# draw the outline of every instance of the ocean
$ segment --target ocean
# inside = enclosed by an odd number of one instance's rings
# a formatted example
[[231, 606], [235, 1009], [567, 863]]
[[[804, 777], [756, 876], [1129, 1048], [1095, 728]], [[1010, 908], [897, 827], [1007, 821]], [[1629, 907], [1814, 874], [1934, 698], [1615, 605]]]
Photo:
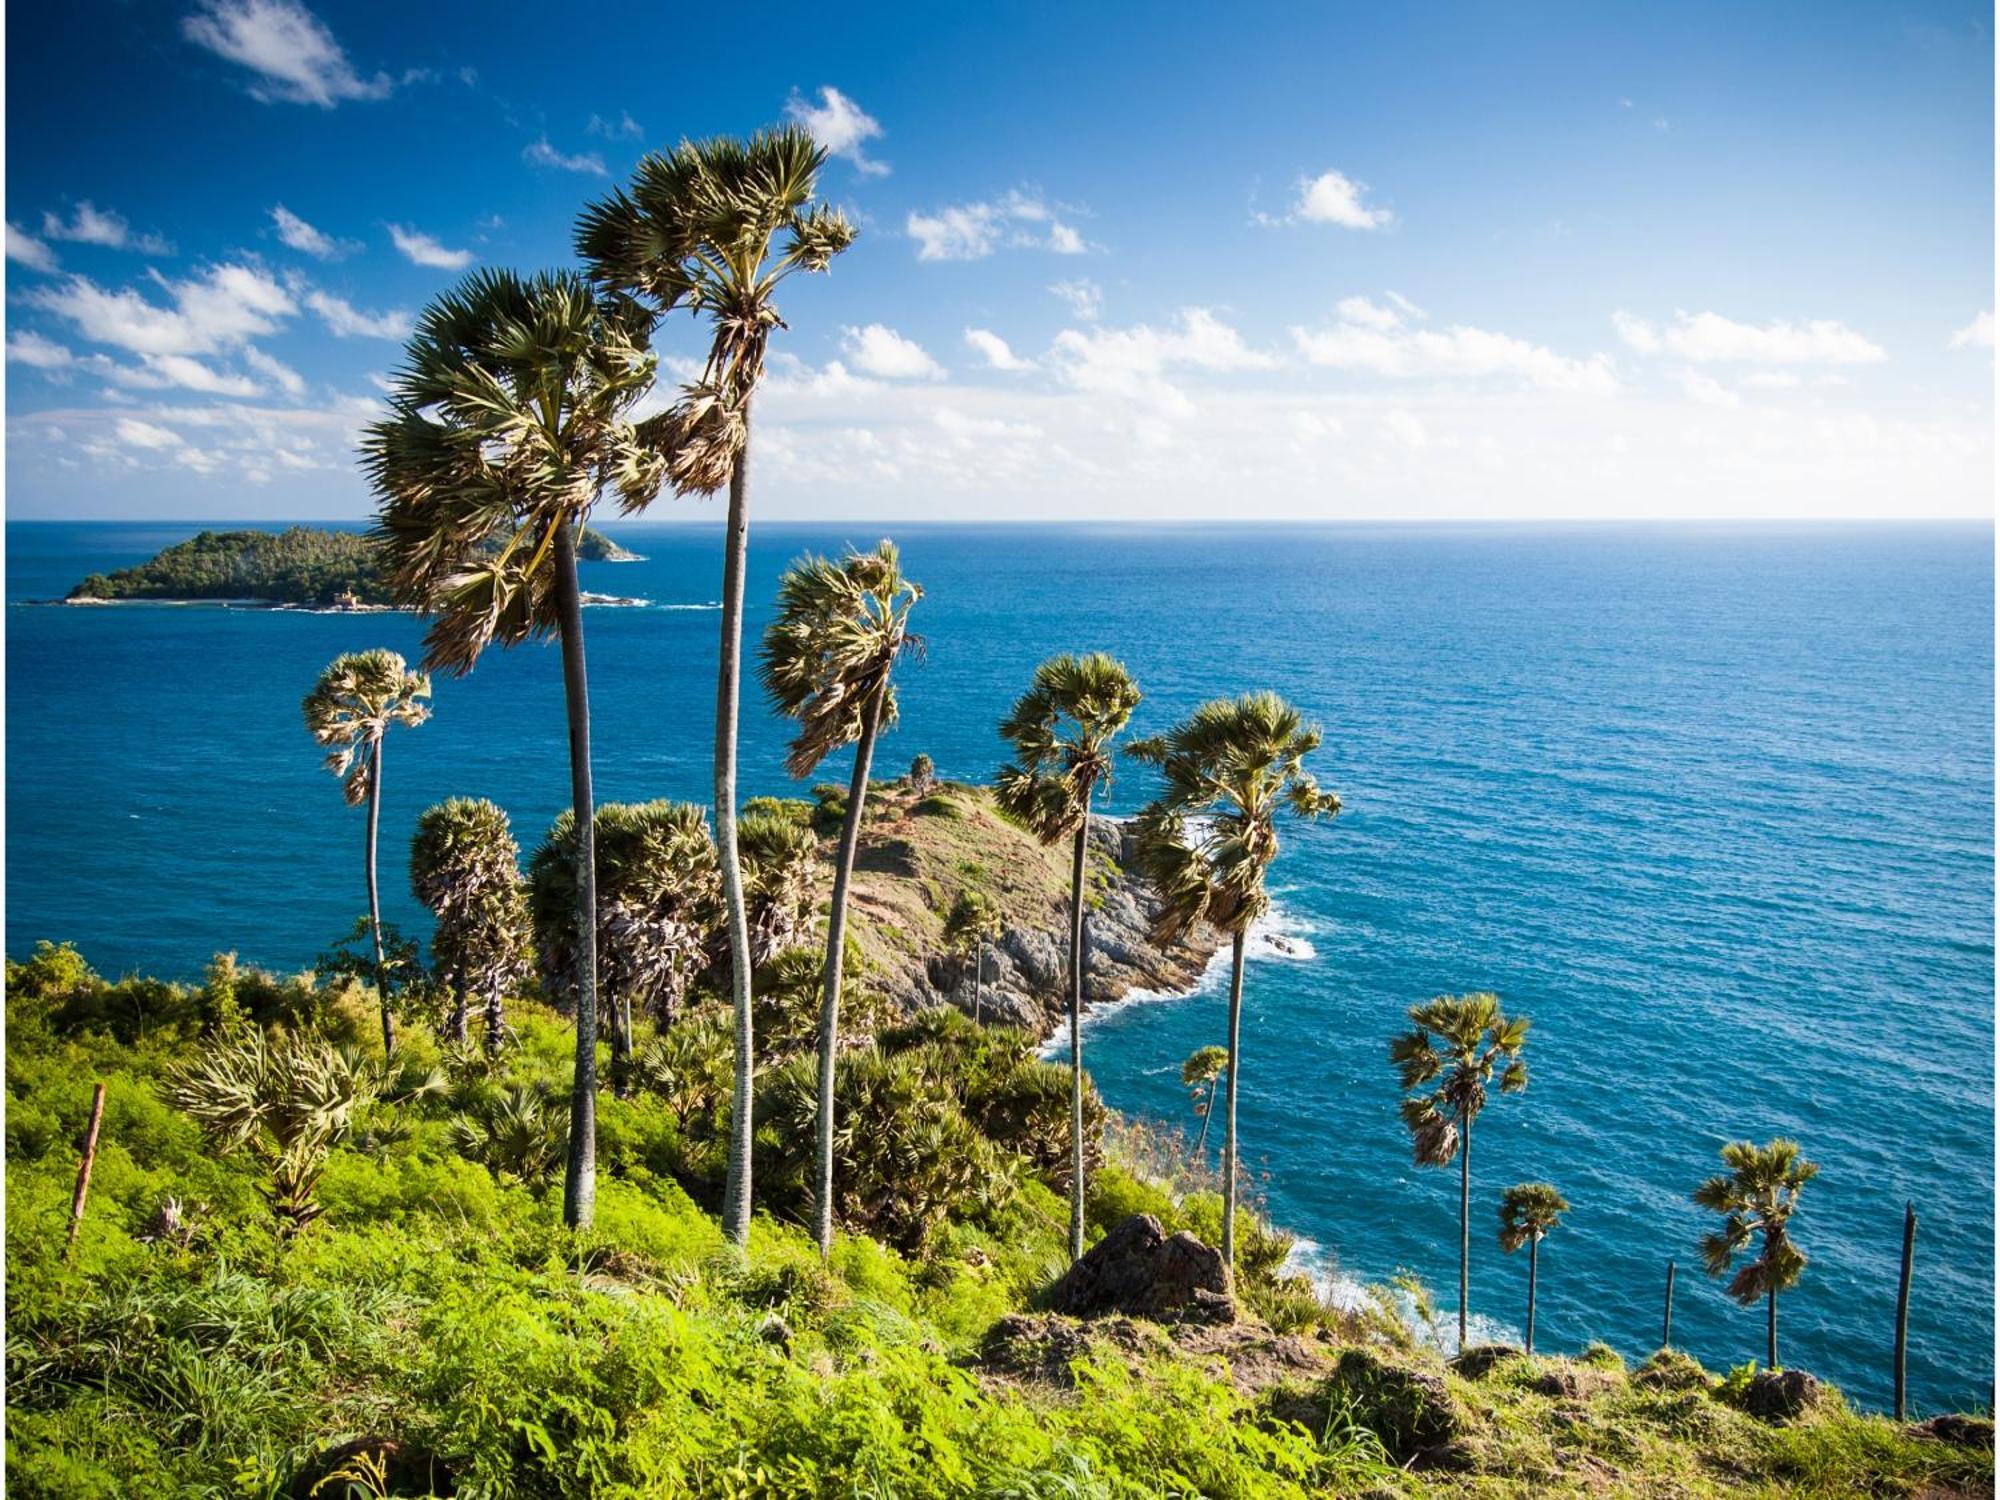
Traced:
[[[1456, 1172], [1412, 1167], [1386, 1047], [1415, 1001], [1484, 988], [1533, 1019], [1528, 1092], [1494, 1099], [1475, 1132], [1473, 1311], [1496, 1334], [1519, 1326], [1527, 1266], [1495, 1244], [1499, 1193], [1516, 1180], [1552, 1180], [1575, 1208], [1542, 1249], [1538, 1345], [1572, 1350], [1598, 1338], [1637, 1358], [1657, 1345], [1666, 1261], [1679, 1260], [1675, 1340], [1715, 1369], [1762, 1356], [1762, 1311], [1736, 1308], [1699, 1269], [1705, 1215], [1688, 1200], [1727, 1138], [1795, 1135], [1821, 1167], [1794, 1225], [1811, 1264], [1781, 1304], [1782, 1355], [1876, 1408], [1887, 1403], [1903, 1202], [1920, 1212], [1909, 1368], [1913, 1401], [1925, 1411], [1993, 1400], [1993, 533], [1989, 527], [888, 527], [927, 593], [914, 618], [929, 652], [902, 672], [903, 717], [877, 761], [888, 776], [925, 751], [947, 777], [987, 779], [1004, 756], [994, 725], [1046, 653], [1102, 649], [1123, 657], [1146, 693], [1134, 730], [1152, 732], [1209, 696], [1273, 687], [1325, 726], [1315, 769], [1347, 806], [1332, 824], [1284, 828], [1272, 925], [1291, 945], [1260, 944], [1246, 984], [1241, 1140], [1272, 1217], [1302, 1237], [1302, 1262], [1335, 1283], [1416, 1271], [1448, 1314], [1456, 1298]], [[362, 828], [302, 727], [298, 701], [333, 654], [374, 645], [420, 651], [412, 618], [191, 607], [33, 608], [90, 572], [142, 561], [195, 524], [11, 523], [7, 526], [6, 943], [15, 955], [42, 938], [75, 940], [99, 970], [192, 977], [222, 949], [271, 967], [304, 967], [363, 911]], [[585, 565], [585, 588], [650, 601], [586, 614], [600, 798], [707, 798], [721, 532], [717, 526], [608, 525], [645, 562]], [[451, 793], [494, 797], [530, 848], [568, 797], [560, 669], [553, 647], [523, 647], [437, 685], [432, 722], [391, 739], [383, 800], [387, 917], [423, 929], [402, 875], [404, 842], [421, 808]], [[1113, 1107], [1193, 1129], [1179, 1062], [1223, 1033], [1222, 989], [1211, 978], [1197, 995], [1136, 1000], [1092, 1021], [1085, 1060]], [[779, 569], [803, 550], [872, 545], [883, 526], [754, 527], [749, 631], [760, 630]], [[744, 794], [784, 792], [783, 730], [747, 684]], [[1149, 779], [1134, 767], [1110, 789], [1107, 811], [1135, 810]]]

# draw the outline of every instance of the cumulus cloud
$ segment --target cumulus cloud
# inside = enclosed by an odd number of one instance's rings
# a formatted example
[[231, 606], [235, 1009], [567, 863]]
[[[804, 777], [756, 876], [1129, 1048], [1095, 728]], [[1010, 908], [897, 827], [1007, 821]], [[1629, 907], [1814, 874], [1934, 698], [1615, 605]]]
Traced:
[[1616, 372], [1606, 355], [1577, 359], [1509, 335], [1464, 325], [1435, 330], [1408, 327], [1406, 318], [1422, 314], [1403, 298], [1387, 306], [1363, 297], [1350, 297], [1337, 304], [1337, 322], [1317, 329], [1295, 326], [1291, 331], [1296, 348], [1310, 364], [1395, 379], [1467, 379], [1510, 378], [1538, 388], [1584, 392], [1607, 392], [1617, 388]]
[[1724, 407], [1734, 407], [1742, 405], [1740, 395], [1712, 377], [1690, 367], [1678, 373], [1677, 380], [1682, 390], [1690, 399], [1703, 404]]
[[884, 135], [883, 127], [851, 98], [834, 87], [822, 86], [818, 105], [794, 90], [784, 108], [786, 117], [800, 123], [829, 154], [844, 159], [864, 176], [885, 176], [891, 171], [888, 164], [869, 157], [864, 150], [866, 143]]
[[343, 298], [315, 289], [304, 297], [305, 305], [320, 317], [327, 328], [335, 337], [364, 337], [399, 340], [408, 336], [413, 325], [410, 314], [404, 309], [390, 309], [375, 314], [358, 310]]
[[72, 364], [74, 357], [69, 348], [31, 330], [19, 330], [8, 337], [6, 347], [6, 361], [45, 370], [62, 369]]
[[98, 209], [87, 199], [75, 204], [68, 220], [52, 212], [44, 212], [42, 232], [49, 239], [90, 244], [106, 248], [134, 250], [145, 254], [164, 255], [173, 253], [173, 244], [157, 234], [134, 234], [126, 220], [116, 212]]
[[1330, 169], [1312, 177], [1301, 177], [1297, 183], [1297, 196], [1289, 212], [1280, 219], [1260, 214], [1257, 219], [1263, 223], [1325, 223], [1358, 230], [1371, 230], [1384, 227], [1394, 221], [1394, 214], [1388, 208], [1365, 203], [1368, 187], [1337, 170]]
[[355, 241], [338, 239], [325, 233], [279, 203], [270, 212], [279, 239], [287, 246], [322, 260], [337, 259], [362, 247]]
[[1033, 362], [1017, 355], [1003, 338], [993, 331], [981, 328], [966, 328], [964, 335], [964, 342], [979, 355], [988, 368], [1009, 372], [1022, 372], [1033, 368]]
[[1712, 312], [1677, 313], [1672, 323], [1658, 324], [1621, 310], [1613, 314], [1612, 322], [1621, 339], [1636, 352], [1647, 355], [1670, 355], [1694, 363], [1746, 363], [1780, 365], [1874, 363], [1888, 358], [1885, 350], [1845, 324], [1833, 320], [1775, 321], [1760, 325], [1742, 323]]
[[918, 260], [974, 260], [986, 258], [1002, 248], [1039, 248], [1059, 254], [1085, 254], [1090, 247], [1073, 227], [1057, 217], [1058, 211], [1039, 194], [1016, 189], [999, 199], [950, 205], [931, 213], [912, 211], [906, 219], [906, 231], [917, 244]]
[[549, 168], [589, 175], [604, 176], [609, 174], [602, 158], [597, 152], [565, 154], [553, 147], [545, 134], [522, 151], [523, 160], [532, 166]]
[[1995, 344], [1995, 321], [1993, 311], [1987, 310], [1979, 313], [1966, 325], [1953, 333], [1949, 341], [1949, 347], [1953, 349], [1970, 348], [1993, 348]]
[[1145, 402], [1165, 414], [1187, 415], [1194, 404], [1167, 379], [1167, 372], [1176, 368], [1215, 372], [1235, 372], [1267, 368], [1276, 363], [1270, 355], [1249, 347], [1238, 332], [1207, 309], [1194, 307], [1182, 309], [1174, 327], [1162, 329], [1142, 324], [1124, 328], [1065, 329], [1059, 333], [1051, 351], [1058, 377], [1076, 390]]
[[939, 379], [946, 373], [935, 359], [918, 344], [881, 323], [861, 327], [847, 327], [842, 335], [843, 350], [862, 374], [890, 380]]
[[388, 228], [394, 247], [415, 265], [447, 270], [462, 270], [476, 259], [471, 251], [448, 248], [432, 236], [399, 224], [390, 224]]
[[196, 278], [181, 281], [153, 278], [171, 299], [171, 306], [152, 302], [132, 288], [110, 291], [81, 276], [72, 276], [59, 286], [36, 289], [25, 300], [69, 321], [85, 338], [142, 355], [202, 355], [225, 351], [275, 331], [283, 320], [297, 311], [287, 290], [258, 267], [234, 264], [215, 265]]
[[1053, 284], [1047, 289], [1066, 303], [1074, 316], [1083, 321], [1095, 321], [1102, 313], [1103, 289], [1091, 279], [1073, 279]]
[[5, 248], [7, 260], [44, 273], [53, 273], [59, 269], [57, 257], [46, 243], [10, 222], [6, 226]]
[[342, 101], [379, 99], [391, 93], [394, 83], [385, 73], [366, 79], [358, 74], [335, 37], [320, 20], [296, 0], [206, 0], [183, 21], [183, 32], [190, 41], [249, 70], [256, 77], [248, 92], [262, 102], [289, 102], [332, 108]]

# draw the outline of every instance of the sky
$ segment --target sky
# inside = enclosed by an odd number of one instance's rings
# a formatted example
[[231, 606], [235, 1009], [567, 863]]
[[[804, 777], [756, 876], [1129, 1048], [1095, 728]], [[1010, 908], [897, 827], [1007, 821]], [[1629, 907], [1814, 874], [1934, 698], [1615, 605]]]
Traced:
[[[449, 0], [397, 6], [289, 0], [82, 0], [9, 9], [6, 24], [6, 503], [10, 518], [362, 519], [373, 503], [353, 455], [416, 312], [470, 268], [569, 265], [574, 216], [655, 148], [793, 118], [832, 152], [821, 186], [862, 228], [829, 275], [791, 281], [754, 436], [755, 513], [772, 518], [1023, 521], [1990, 518], [1994, 494], [1994, 49], [1991, 7], [1974, 4], [1453, 5], [1087, 5], [668, 8], [646, 3], [530, 8]], [[685, 319], [661, 334], [665, 387], [701, 344]], [[649, 518], [714, 520], [714, 503], [665, 498]]]

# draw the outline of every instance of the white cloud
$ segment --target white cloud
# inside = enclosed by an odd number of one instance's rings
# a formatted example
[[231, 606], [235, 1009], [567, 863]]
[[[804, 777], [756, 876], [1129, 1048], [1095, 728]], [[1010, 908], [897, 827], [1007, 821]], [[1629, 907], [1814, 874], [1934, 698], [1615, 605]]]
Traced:
[[413, 325], [410, 314], [402, 309], [391, 309], [375, 314], [356, 309], [344, 299], [315, 289], [303, 298], [306, 306], [320, 316], [328, 330], [336, 337], [367, 337], [398, 340], [408, 337]]
[[270, 211], [279, 239], [289, 247], [323, 260], [337, 259], [361, 247], [357, 241], [339, 239], [328, 235], [279, 203]]
[[6, 357], [9, 362], [19, 363], [45, 370], [64, 368], [73, 362], [74, 357], [69, 348], [30, 330], [21, 330], [9, 335], [6, 346]]
[[522, 150], [522, 158], [529, 165], [556, 169], [590, 175], [604, 176], [608, 174], [604, 161], [598, 153], [590, 152], [567, 155], [555, 149], [545, 135]]
[[395, 248], [414, 264], [446, 270], [460, 270], [471, 264], [475, 257], [470, 251], [447, 248], [432, 236], [402, 225], [390, 224], [388, 228]]
[[1336, 306], [1336, 312], [1343, 322], [1383, 332], [1399, 327], [1404, 319], [1401, 311], [1395, 307], [1378, 304], [1363, 296], [1350, 296], [1341, 300]]
[[47, 244], [10, 222], [6, 226], [5, 246], [7, 260], [37, 271], [52, 273], [59, 269], [57, 258]]
[[1617, 389], [1616, 372], [1603, 354], [1580, 360], [1509, 335], [1463, 325], [1437, 330], [1407, 328], [1400, 311], [1355, 296], [1338, 304], [1339, 323], [1318, 329], [1292, 328], [1293, 341], [1310, 364], [1397, 379], [1461, 379], [1512, 378], [1542, 389], [1605, 393]]
[[852, 99], [830, 85], [820, 88], [820, 101], [816, 106], [795, 89], [785, 105], [785, 116], [800, 123], [829, 154], [846, 160], [864, 176], [884, 176], [892, 170], [887, 164], [869, 157], [863, 149], [866, 143], [884, 135], [883, 127]]
[[1969, 348], [1993, 348], [1995, 344], [1995, 321], [1993, 311], [1987, 310], [1979, 313], [1965, 326], [1955, 331], [1948, 342], [1951, 349]]
[[1328, 170], [1314, 177], [1301, 177], [1297, 183], [1298, 196], [1285, 222], [1327, 223], [1358, 230], [1371, 230], [1393, 223], [1394, 215], [1389, 209], [1364, 203], [1368, 188], [1337, 170]]
[[1395, 408], [1386, 412], [1382, 419], [1383, 430], [1392, 438], [1405, 447], [1412, 449], [1422, 449], [1430, 444], [1430, 432], [1420, 417], [1406, 409]]
[[258, 79], [249, 87], [252, 96], [264, 102], [292, 102], [330, 108], [345, 99], [367, 100], [385, 97], [393, 87], [392, 79], [380, 73], [367, 80], [358, 75], [335, 37], [318, 18], [295, 0], [206, 0], [182, 21], [187, 39], [251, 71]]
[[115, 423], [114, 432], [117, 440], [129, 446], [149, 450], [157, 450], [178, 447], [186, 441], [180, 434], [170, 429], [133, 418], [121, 418]]
[[1779, 390], [1797, 388], [1801, 383], [1800, 377], [1793, 372], [1782, 370], [1758, 370], [1741, 377], [1739, 385], [1746, 388]]
[[1054, 209], [1037, 193], [1017, 189], [996, 200], [949, 205], [930, 214], [912, 211], [906, 219], [906, 231], [917, 243], [919, 260], [980, 260], [1003, 248], [1038, 248], [1065, 255], [1086, 253], [1090, 247], [1072, 227], [1056, 218]]
[[849, 327], [844, 330], [842, 342], [844, 351], [863, 374], [891, 380], [939, 379], [945, 371], [920, 345], [882, 324], [871, 324], [863, 327]]
[[585, 132], [611, 140], [644, 138], [644, 128], [627, 112], [621, 111], [617, 120], [613, 121], [595, 114], [591, 115]]
[[1019, 357], [1000, 335], [984, 328], [967, 328], [964, 334], [964, 342], [980, 356], [988, 368], [1010, 372], [1020, 372], [1034, 368], [1033, 362]]
[[[120, 386], [141, 389], [183, 388], [203, 394], [246, 398], [261, 395], [263, 388], [258, 382], [237, 372], [217, 369], [197, 358], [178, 354], [144, 355], [139, 366], [123, 366], [99, 356], [91, 361], [92, 370]], [[245, 360], [254, 363], [263, 356], [253, 348], [245, 351]]]
[[1887, 358], [1886, 350], [1837, 320], [1817, 320], [1795, 323], [1775, 321], [1760, 326], [1738, 322], [1712, 312], [1677, 313], [1672, 323], [1660, 325], [1621, 310], [1613, 314], [1612, 322], [1621, 339], [1638, 353], [1650, 355], [1669, 354], [1694, 363], [1736, 362], [1779, 365], [1876, 363]]
[[69, 321], [88, 339], [145, 356], [196, 355], [222, 352], [275, 331], [283, 319], [296, 312], [296, 305], [283, 287], [259, 268], [226, 264], [212, 267], [197, 278], [176, 282], [156, 275], [153, 280], [171, 296], [172, 307], [151, 302], [134, 289], [108, 291], [83, 276], [73, 276], [59, 286], [36, 289], [26, 300]]
[[1741, 405], [1741, 396], [1712, 377], [1690, 368], [1678, 372], [1677, 381], [1683, 391], [1690, 399], [1703, 404], [1724, 407], [1736, 407]]
[[1074, 279], [1053, 284], [1047, 289], [1067, 303], [1076, 318], [1086, 321], [1096, 321], [1101, 314], [1103, 298], [1102, 288], [1090, 279]]
[[245, 350], [243, 357], [246, 364], [264, 375], [286, 394], [294, 397], [303, 396], [307, 383], [294, 369], [261, 350], [252, 347]]
[[1183, 308], [1175, 328], [1159, 329], [1143, 324], [1125, 328], [1065, 329], [1058, 334], [1052, 350], [1056, 371], [1065, 382], [1077, 390], [1141, 401], [1167, 415], [1188, 415], [1194, 404], [1165, 378], [1169, 369], [1182, 368], [1214, 372], [1236, 372], [1271, 367], [1273, 357], [1249, 347], [1237, 331], [1204, 308]]
[[164, 255], [173, 253], [173, 245], [159, 235], [150, 233], [134, 235], [127, 221], [114, 211], [97, 209], [88, 199], [75, 203], [70, 219], [66, 222], [56, 213], [44, 212], [42, 232], [49, 239], [85, 243], [113, 249], [129, 249], [152, 255]]
[[1054, 253], [1071, 255], [1088, 253], [1088, 246], [1078, 231], [1060, 222], [1051, 222], [1048, 247]]

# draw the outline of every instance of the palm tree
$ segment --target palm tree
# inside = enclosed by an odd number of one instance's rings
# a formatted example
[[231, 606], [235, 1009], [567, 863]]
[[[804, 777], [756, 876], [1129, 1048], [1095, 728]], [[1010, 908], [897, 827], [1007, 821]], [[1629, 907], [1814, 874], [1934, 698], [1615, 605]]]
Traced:
[[1320, 730], [1277, 694], [1264, 692], [1208, 702], [1168, 733], [1132, 744], [1126, 753], [1161, 770], [1164, 789], [1137, 819], [1138, 867], [1160, 896], [1153, 934], [1160, 941], [1176, 941], [1203, 921], [1230, 934], [1232, 954], [1225, 1078], [1223, 1259], [1232, 1283], [1235, 1269], [1235, 1224], [1238, 1190], [1237, 1096], [1240, 1077], [1240, 1029], [1247, 932], [1268, 907], [1265, 874], [1278, 852], [1277, 817], [1282, 809], [1309, 821], [1336, 815], [1342, 807], [1338, 795], [1320, 788], [1303, 760], [1320, 746]]
[[[1404, 1097], [1400, 1112], [1412, 1136], [1415, 1161], [1420, 1166], [1446, 1166], [1456, 1157], [1461, 1165], [1458, 1332], [1461, 1350], [1467, 1338], [1469, 1282], [1469, 1192], [1472, 1124], [1487, 1102], [1488, 1088], [1497, 1067], [1501, 1092], [1520, 1092], [1528, 1086], [1527, 1068], [1519, 1056], [1531, 1022], [1525, 1017], [1506, 1017], [1495, 994], [1481, 992], [1458, 996], [1440, 996], [1408, 1010], [1414, 1029], [1391, 1042], [1390, 1062], [1398, 1068]], [[1414, 1092], [1442, 1078], [1431, 1093]]]
[[1513, 1253], [1526, 1244], [1529, 1251], [1529, 1279], [1524, 1349], [1527, 1354], [1533, 1355], [1538, 1269], [1538, 1250], [1541, 1239], [1556, 1226], [1571, 1205], [1553, 1185], [1539, 1182], [1528, 1182], [1511, 1186], [1503, 1195], [1500, 1208], [1499, 1242], [1504, 1252]]
[[1002, 926], [1000, 913], [992, 898], [982, 891], [968, 889], [960, 892], [946, 918], [942, 935], [948, 950], [962, 962], [970, 961], [973, 966], [975, 985], [973, 1020], [976, 1025], [982, 1021], [984, 978], [984, 955], [987, 944], [998, 938]]
[[778, 808], [757, 805], [754, 798], [738, 818], [739, 850], [753, 965], [761, 969], [782, 953], [811, 944], [818, 887], [818, 842], [807, 816], [796, 816], [789, 810], [800, 803]]
[[1197, 1143], [1197, 1156], [1204, 1156], [1206, 1136], [1213, 1110], [1215, 1095], [1228, 1064], [1229, 1054], [1224, 1047], [1209, 1045], [1199, 1049], [1187, 1058], [1181, 1070], [1182, 1083], [1191, 1091], [1195, 1110], [1202, 1121]]
[[1740, 1305], [1749, 1306], [1761, 1295], [1767, 1300], [1767, 1367], [1778, 1369], [1777, 1299], [1779, 1292], [1795, 1285], [1808, 1260], [1788, 1233], [1801, 1189], [1817, 1175], [1819, 1166], [1802, 1158], [1798, 1142], [1780, 1137], [1760, 1147], [1746, 1140], [1726, 1143], [1719, 1154], [1730, 1173], [1709, 1178], [1693, 1194], [1696, 1204], [1725, 1216], [1722, 1230], [1705, 1235], [1701, 1248], [1709, 1275], [1719, 1278], [1728, 1272], [1738, 1252], [1747, 1250], [1753, 1240], [1761, 1240], [1757, 1253], [1740, 1267], [1726, 1290]]
[[703, 370], [668, 411], [646, 423], [645, 433], [679, 493], [711, 495], [727, 484], [729, 494], [718, 671], [714, 806], [729, 929], [737, 1049], [734, 1109], [724, 1208], [724, 1230], [739, 1246], [747, 1243], [751, 1197], [753, 1051], [750, 942], [735, 817], [740, 661], [748, 519], [751, 409], [772, 331], [783, 325], [774, 297], [780, 284], [797, 271], [821, 272], [854, 241], [855, 228], [841, 213], [814, 200], [826, 153], [804, 129], [787, 126], [737, 139], [684, 142], [670, 152], [648, 154], [637, 167], [630, 187], [586, 208], [577, 228], [577, 248], [595, 280], [661, 319], [679, 309], [709, 321], [711, 342]]
[[306, 726], [318, 744], [331, 749], [324, 763], [327, 770], [341, 778], [348, 805], [367, 805], [366, 878], [376, 986], [380, 1003], [385, 1056], [395, 1053], [395, 1028], [382, 939], [377, 863], [383, 749], [387, 731], [394, 723], [416, 727], [428, 718], [429, 676], [409, 670], [401, 654], [380, 648], [339, 656], [324, 669], [302, 705]]
[[469, 996], [482, 996], [485, 1025], [485, 1050], [497, 1057], [504, 1036], [503, 1003], [507, 991], [524, 979], [532, 964], [529, 912], [519, 864], [519, 852], [506, 813], [487, 799], [453, 798], [427, 809], [420, 817], [411, 848], [410, 877], [413, 892], [437, 918], [433, 947], [439, 973], [455, 999], [449, 1027], [453, 1042], [467, 1042]]
[[576, 908], [580, 989], [564, 1198], [565, 1224], [588, 1227], [595, 1203], [596, 987], [593, 809], [588, 698], [575, 539], [604, 488], [613, 486], [627, 506], [644, 506], [663, 483], [665, 463], [640, 443], [628, 415], [651, 386], [655, 362], [623, 302], [599, 299], [581, 276], [561, 271], [526, 278], [498, 270], [477, 272], [427, 308], [391, 386], [388, 417], [369, 426], [363, 441], [364, 462], [379, 498], [376, 529], [391, 597], [431, 618], [425, 664], [461, 674], [470, 671], [486, 646], [555, 635], [561, 642], [574, 820], [583, 831]]
[[1047, 846], [1071, 840], [1068, 1006], [1072, 1106], [1070, 1256], [1073, 1263], [1083, 1254], [1085, 1192], [1081, 1037], [1080, 1022], [1084, 986], [1083, 923], [1086, 856], [1092, 794], [1111, 778], [1111, 743], [1125, 728], [1142, 695], [1122, 663], [1100, 652], [1079, 657], [1067, 653], [1044, 660], [1000, 727], [1001, 736], [1013, 744], [1016, 759], [998, 772], [995, 789], [999, 805]]
[[908, 617], [923, 590], [902, 575], [897, 547], [885, 539], [871, 554], [850, 553], [837, 562], [810, 555], [792, 566], [780, 581], [777, 613], [764, 635], [759, 675], [777, 710], [800, 724], [787, 756], [787, 771], [796, 778], [809, 775], [829, 753], [852, 743], [856, 751], [836, 858], [826, 943], [819, 1044], [818, 1169], [814, 1199], [815, 1229], [823, 1259], [831, 1252], [833, 1197], [834, 1077], [848, 892], [864, 812], [872, 754], [878, 734], [897, 720], [897, 700], [891, 673], [898, 656], [922, 644], [908, 629]]

